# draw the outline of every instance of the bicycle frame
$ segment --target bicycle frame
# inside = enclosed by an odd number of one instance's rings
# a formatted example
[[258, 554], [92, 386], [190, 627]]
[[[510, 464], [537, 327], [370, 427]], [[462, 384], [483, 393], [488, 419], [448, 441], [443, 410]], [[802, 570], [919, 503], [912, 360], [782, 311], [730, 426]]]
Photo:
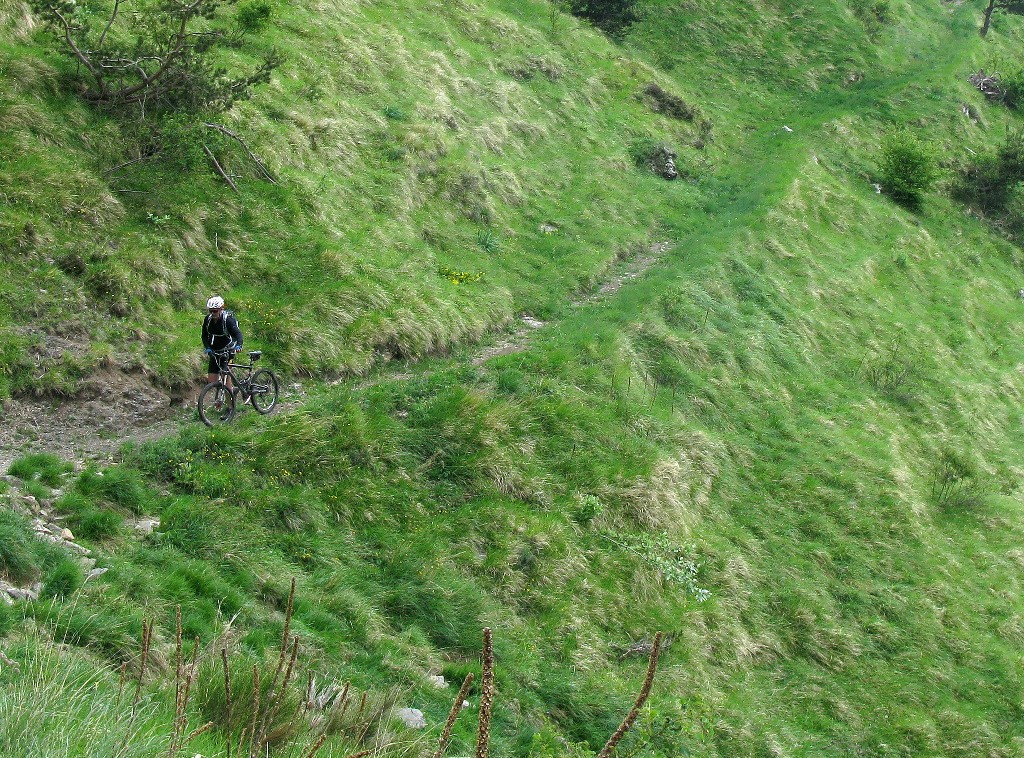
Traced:
[[[217, 361], [219, 379], [227, 385], [226, 378], [230, 378], [234, 387], [238, 389], [245, 390], [252, 375], [255, 365], [255, 361], [250, 358], [250, 364], [236, 364], [231, 362], [232, 354], [227, 352], [215, 352], [214, 355]], [[244, 369], [245, 373], [241, 379], [230, 369]]]

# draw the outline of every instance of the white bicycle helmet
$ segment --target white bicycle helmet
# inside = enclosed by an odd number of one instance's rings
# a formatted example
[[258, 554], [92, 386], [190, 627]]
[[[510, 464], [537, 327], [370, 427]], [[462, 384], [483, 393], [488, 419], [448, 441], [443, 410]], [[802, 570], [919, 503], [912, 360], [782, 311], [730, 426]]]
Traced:
[[206, 305], [208, 309], [215, 309], [224, 307], [224, 299], [219, 296], [211, 296], [208, 300]]

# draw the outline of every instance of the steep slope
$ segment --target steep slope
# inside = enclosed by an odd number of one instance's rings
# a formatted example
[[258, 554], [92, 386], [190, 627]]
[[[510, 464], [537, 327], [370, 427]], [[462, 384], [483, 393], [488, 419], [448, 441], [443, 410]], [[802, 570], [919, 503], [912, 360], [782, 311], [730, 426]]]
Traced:
[[[492, 200], [508, 236], [486, 256], [399, 260], [417, 294], [442, 285], [414, 272], [490, 266], [481, 282], [451, 289], [483, 328], [526, 307], [553, 320], [523, 350], [472, 366], [468, 348], [362, 384], [318, 388], [300, 409], [208, 432], [196, 428], [128, 452], [121, 467], [65, 479], [57, 505], [112, 569], [61, 604], [30, 603], [24, 615], [106, 661], [133, 660], [131, 637], [145, 613], [157, 616], [162, 650], [172, 641], [173, 606], [181, 604], [187, 634], [213, 646], [227, 624], [235, 654], [259, 658], [280, 636], [288, 575], [300, 578], [294, 627], [303, 636], [303, 670], [379, 692], [397, 684], [401, 703], [424, 708], [434, 738], [452, 696], [425, 683], [430, 670], [454, 680], [475, 669], [482, 625], [496, 630], [498, 678], [494, 755], [581, 755], [599, 749], [625, 712], [642, 675], [642, 662], [624, 652], [658, 628], [671, 634], [651, 703], [622, 751], [638, 755], [1020, 755], [1024, 747], [1021, 713], [1021, 398], [1020, 249], [937, 193], [915, 215], [872, 188], [877, 142], [894, 124], [911, 123], [952, 157], [993, 140], [1009, 113], [984, 103], [963, 78], [996, 50], [1013, 50], [1019, 25], [1003, 18], [986, 48], [975, 38], [970, 8], [895, 5], [889, 26], [864, 26], [843, 3], [737, 5], [695, 18], [689, 5], [652, 3], [618, 50], [563, 20], [553, 33], [542, 4], [359, 4], [344, 9], [367, 35], [394, 42], [371, 59], [391, 61], [377, 76], [416, 70], [429, 55], [398, 54], [439, 33], [466, 71], [465, 93], [500, 72], [483, 64], [521, 37], [574, 73], [511, 87], [548, 89], [550, 139], [506, 137], [487, 176], [521, 150], [514, 177], [542, 155], [520, 206]], [[712, 146], [679, 151], [695, 182], [668, 184], [633, 167], [626, 152], [641, 140], [694, 141], [700, 134], [652, 115], [636, 96], [655, 78], [697, 103], [714, 124]], [[618, 248], [649, 235], [673, 245], [645, 275], [605, 297], [567, 309], [568, 292], [598, 277]], [[394, 227], [324, 214], [321, 228], [378, 237], [372, 265], [383, 271], [401, 248], [404, 212], [393, 205], [418, 195], [409, 180], [385, 196]], [[365, 172], [340, 170], [313, 199], [320, 210], [363, 202]], [[468, 236], [478, 228], [434, 194], [410, 212], [424, 225]], [[447, 141], [482, 139], [499, 118], [478, 92], [477, 110]], [[157, 679], [146, 690], [155, 710], [143, 734], [158, 743], [168, 728], [168, 694]], [[23, 624], [11, 624], [9, 656], [32, 663], [46, 645]], [[0, 703], [6, 713], [42, 699], [29, 676], [3, 672], [16, 686]], [[378, 122], [396, 130], [420, 122], [423, 90]], [[140, 541], [121, 522], [128, 513], [160, 513], [160, 530]], [[240, 293], [290, 291], [302, 277], [274, 282], [265, 276], [237, 284]], [[117, 676], [100, 665], [96, 703], [113, 702]], [[455, 751], [469, 752], [475, 731], [467, 719], [457, 727]], [[282, 133], [266, 126], [263, 150], [280, 156]], [[24, 745], [16, 720], [5, 719], [4, 745]], [[313, 298], [349, 303], [321, 278]], [[359, 306], [388, 334], [386, 306]], [[417, 754], [426, 744], [410, 739], [381, 754]], [[326, 749], [343, 756], [356, 748], [341, 734]], [[216, 731], [199, 743], [207, 755], [223, 749]], [[295, 160], [296, 186], [314, 174]], [[410, 356], [449, 343], [425, 339]], [[295, 359], [290, 341], [274, 359]], [[662, 66], [658, 74], [625, 54]]]

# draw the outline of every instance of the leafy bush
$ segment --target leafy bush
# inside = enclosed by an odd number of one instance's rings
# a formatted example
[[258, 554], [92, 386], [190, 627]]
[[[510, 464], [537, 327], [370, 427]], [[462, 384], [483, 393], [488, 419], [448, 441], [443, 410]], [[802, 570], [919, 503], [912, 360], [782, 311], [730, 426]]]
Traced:
[[173, 0], [142, 7], [132, 14], [124, 13], [123, 4], [110, 0], [99, 0], [93, 3], [77, 3], [72, 0], [30, 0], [31, 7], [51, 29], [62, 52], [76, 62], [77, 90], [88, 102], [148, 121], [170, 112], [213, 114], [228, 110], [235, 102], [249, 96], [253, 87], [269, 80], [270, 74], [282, 61], [278, 53], [272, 50], [252, 72], [232, 76], [213, 60], [218, 50], [238, 44], [240, 36], [265, 24], [272, 14], [268, 2], [256, 0], [242, 7], [237, 17], [239, 31], [233, 32], [220, 21], [221, 11], [234, 0]]
[[1012, 213], [1018, 184], [1024, 181], [1024, 129], [1007, 131], [1003, 142], [992, 151], [978, 155], [960, 168], [953, 190], [954, 196], [961, 201], [975, 205], [983, 212], [1013, 225], [1017, 215]]
[[241, 29], [245, 32], [254, 33], [264, 30], [268, 25], [273, 15], [273, 6], [265, 0], [253, 0], [240, 5], [236, 14], [236, 21]]
[[901, 128], [883, 139], [879, 164], [879, 172], [881, 183], [887, 194], [897, 202], [913, 208], [919, 206], [923, 196], [934, 184], [938, 177], [936, 156], [933, 147], [906, 128]]
[[890, 22], [893, 18], [892, 9], [890, 0], [850, 0], [850, 5], [854, 15], [866, 24], [884, 24]]
[[570, 7], [572, 14], [590, 21], [596, 26], [608, 34], [614, 36], [621, 35], [637, 18], [637, 0], [571, 0]]
[[604, 507], [601, 501], [597, 496], [590, 494], [582, 494], [578, 497], [576, 506], [572, 512], [572, 516], [575, 521], [582, 526], [588, 526], [599, 516], [604, 512]]
[[1011, 70], [1007, 73], [1000, 74], [999, 80], [1003, 90], [1002, 102], [1008, 107], [1012, 109], [1017, 110], [1024, 106], [1024, 68], [1017, 68]]

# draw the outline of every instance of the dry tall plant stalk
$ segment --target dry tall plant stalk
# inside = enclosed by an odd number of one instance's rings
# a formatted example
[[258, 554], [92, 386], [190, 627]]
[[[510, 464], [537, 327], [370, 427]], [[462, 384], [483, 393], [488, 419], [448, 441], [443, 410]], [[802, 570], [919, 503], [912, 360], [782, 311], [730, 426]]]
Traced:
[[456, 697], [439, 740], [439, 746], [437, 750], [433, 755], [433, 758], [442, 758], [444, 752], [450, 743], [452, 730], [457, 717], [461, 711], [464, 700], [474, 679], [474, 675], [471, 671], [465, 678]]
[[655, 634], [646, 675], [640, 692], [633, 706], [619, 727], [599, 753], [597, 758], [610, 758], [612, 752], [626, 733], [632, 726], [639, 715], [640, 710], [648, 699], [656, 672], [663, 633], [659, 632]]
[[225, 725], [225, 731], [228, 735], [227, 744], [227, 758], [232, 758], [233, 750], [232, 726], [233, 708], [233, 701], [231, 687], [230, 672], [227, 651], [227, 647], [221, 648], [221, 657], [224, 673], [225, 697], [226, 710]]
[[190, 665], [186, 663], [183, 653], [182, 635], [181, 609], [179, 605], [176, 609], [176, 645], [175, 714], [168, 754], [168, 758], [174, 758], [181, 749], [201, 734], [212, 728], [214, 722], [209, 722], [194, 730], [183, 739], [188, 722], [187, 708], [192, 690], [192, 685], [195, 679], [200, 640], [198, 636], [195, 636]]
[[[141, 699], [141, 690], [149, 658], [152, 643], [153, 621], [144, 619], [141, 634], [141, 643], [140, 662], [130, 714], [123, 739], [118, 749], [117, 756], [122, 755], [127, 747], [138, 711], [138, 706]], [[122, 680], [119, 685], [118, 702], [123, 691], [124, 676], [127, 670], [127, 662], [122, 667]]]
[[481, 701], [479, 715], [475, 758], [488, 758], [491, 722], [494, 693], [494, 660], [492, 638], [492, 632], [490, 628], [483, 628], [484, 639], [481, 684]]

